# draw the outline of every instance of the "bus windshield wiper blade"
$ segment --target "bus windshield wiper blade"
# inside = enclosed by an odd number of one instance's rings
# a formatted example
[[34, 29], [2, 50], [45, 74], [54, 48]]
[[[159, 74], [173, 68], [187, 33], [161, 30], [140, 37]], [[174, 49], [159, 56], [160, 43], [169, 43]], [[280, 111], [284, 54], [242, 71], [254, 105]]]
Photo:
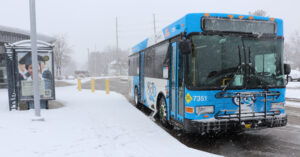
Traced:
[[239, 64], [236, 71], [235, 71], [233, 75], [230, 79], [226, 84], [224, 88], [222, 89], [222, 93], [225, 93], [226, 91], [226, 90], [230, 84], [231, 84], [235, 77], [242, 68], [242, 65], [243, 67], [244, 63], [242, 63], [241, 55], [240, 46], [238, 46], [239, 60]]

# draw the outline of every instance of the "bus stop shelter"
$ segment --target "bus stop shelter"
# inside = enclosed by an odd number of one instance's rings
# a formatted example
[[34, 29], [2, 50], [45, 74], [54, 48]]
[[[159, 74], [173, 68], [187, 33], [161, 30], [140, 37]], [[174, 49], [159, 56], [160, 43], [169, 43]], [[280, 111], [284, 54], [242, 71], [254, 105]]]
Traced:
[[[33, 89], [32, 66], [31, 44], [30, 40], [24, 40], [14, 43], [5, 45], [6, 53], [6, 65], [8, 89], [9, 107], [10, 110], [15, 109], [30, 109], [34, 108], [33, 97]], [[38, 59], [38, 65], [39, 87], [41, 103], [41, 108], [47, 109], [49, 100], [55, 100], [55, 89], [54, 72], [53, 49], [54, 45], [41, 41], [37, 41]]]

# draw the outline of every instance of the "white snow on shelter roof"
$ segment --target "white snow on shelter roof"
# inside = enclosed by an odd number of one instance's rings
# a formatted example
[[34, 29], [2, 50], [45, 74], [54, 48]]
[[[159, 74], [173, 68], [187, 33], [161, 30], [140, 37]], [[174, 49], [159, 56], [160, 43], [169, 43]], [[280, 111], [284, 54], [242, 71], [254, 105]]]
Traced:
[[[0, 25], [0, 32], [3, 31], [1, 32], [6, 32], [19, 34], [24, 35], [30, 37], [30, 31], [17, 28], [5, 26]], [[38, 33], [37, 35], [37, 39], [43, 41], [47, 42], [52, 43], [56, 40], [55, 38], [50, 36]]]

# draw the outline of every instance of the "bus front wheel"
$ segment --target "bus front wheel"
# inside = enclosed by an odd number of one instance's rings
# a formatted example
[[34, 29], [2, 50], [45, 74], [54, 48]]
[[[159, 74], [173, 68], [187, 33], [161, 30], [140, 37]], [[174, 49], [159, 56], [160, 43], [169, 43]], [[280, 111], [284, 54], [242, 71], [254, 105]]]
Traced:
[[138, 90], [136, 86], [134, 94], [134, 105], [137, 107], [139, 103], [138, 96]]

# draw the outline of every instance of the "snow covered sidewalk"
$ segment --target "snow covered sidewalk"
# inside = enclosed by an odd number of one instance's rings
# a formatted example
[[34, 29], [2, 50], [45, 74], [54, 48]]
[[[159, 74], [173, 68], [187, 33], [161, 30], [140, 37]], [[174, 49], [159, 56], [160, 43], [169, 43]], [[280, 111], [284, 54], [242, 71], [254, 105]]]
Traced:
[[287, 86], [286, 93], [287, 102], [286, 104], [287, 106], [300, 108], [300, 101], [299, 103], [300, 97], [300, 82], [289, 82]]
[[46, 120], [43, 122], [32, 122], [31, 119], [34, 113], [34, 110], [26, 111], [8, 111], [7, 91], [3, 89], [0, 90], [0, 156], [19, 157], [64, 157], [68, 156], [77, 157], [150, 157], [187, 156], [191, 157], [196, 156], [215, 156], [215, 155], [189, 148], [179, 142], [154, 123], [140, 111], [136, 109], [121, 95], [113, 92], [107, 96], [104, 91], [98, 91], [91, 93], [88, 89], [78, 93], [75, 86], [56, 88], [57, 100], [63, 103], [65, 106], [58, 109], [42, 110], [42, 115]]

